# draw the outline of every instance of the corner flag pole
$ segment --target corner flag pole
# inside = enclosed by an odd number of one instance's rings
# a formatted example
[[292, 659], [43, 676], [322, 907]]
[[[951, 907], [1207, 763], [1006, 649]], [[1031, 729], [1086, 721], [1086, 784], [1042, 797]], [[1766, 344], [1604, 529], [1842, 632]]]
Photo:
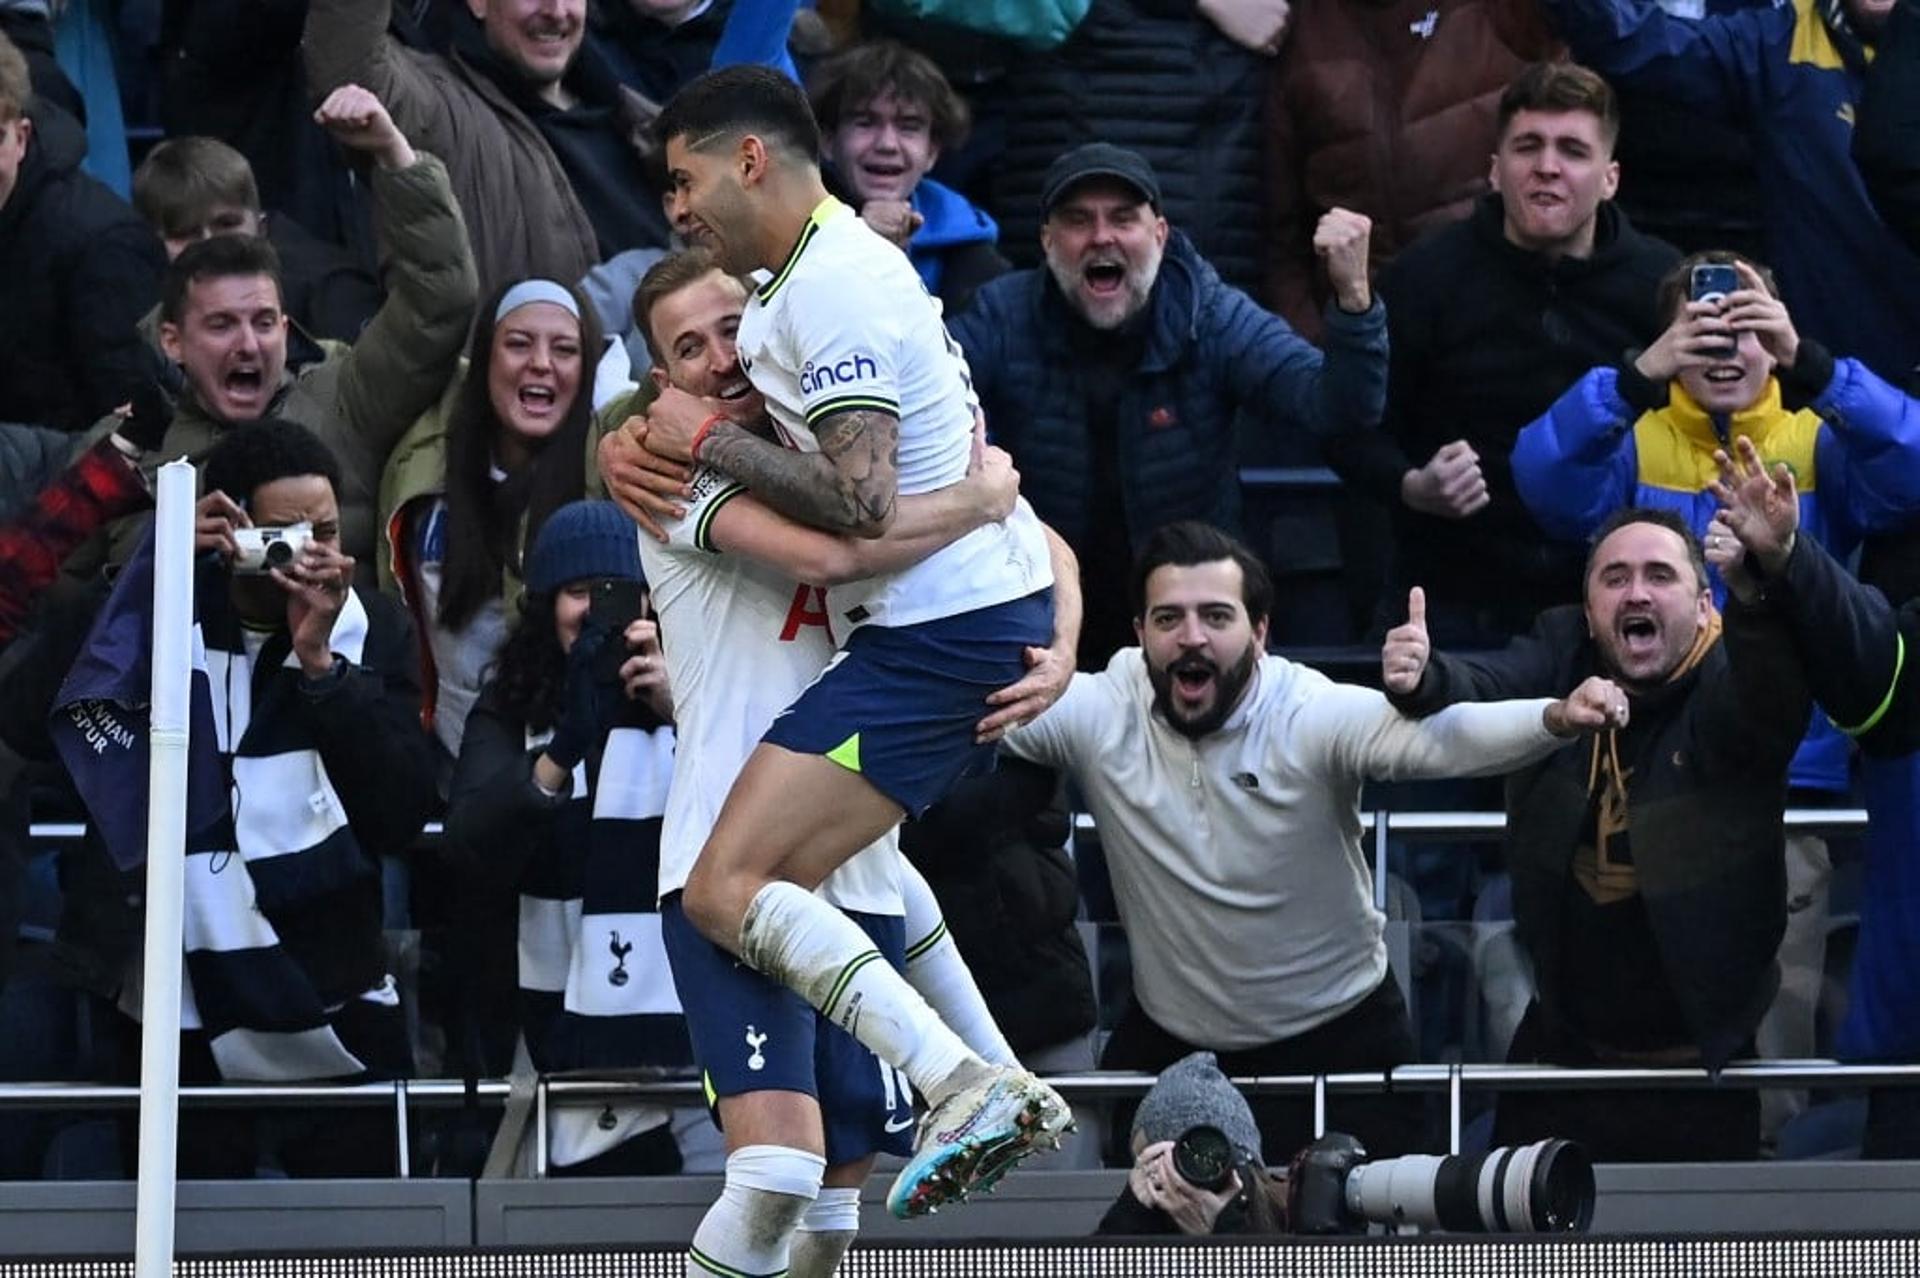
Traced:
[[184, 865], [191, 684], [195, 471], [185, 460], [164, 464], [158, 471], [153, 614], [149, 800], [147, 848], [135, 1278], [170, 1278], [174, 1251]]

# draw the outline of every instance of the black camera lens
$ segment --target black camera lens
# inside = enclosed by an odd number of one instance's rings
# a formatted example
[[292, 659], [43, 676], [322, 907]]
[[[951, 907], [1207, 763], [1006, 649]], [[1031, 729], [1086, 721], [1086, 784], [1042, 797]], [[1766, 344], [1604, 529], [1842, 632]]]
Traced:
[[1183, 1179], [1199, 1188], [1217, 1192], [1228, 1184], [1233, 1168], [1233, 1149], [1230, 1141], [1220, 1129], [1207, 1125], [1199, 1125], [1186, 1130], [1173, 1144], [1172, 1159], [1174, 1168]]
[[266, 544], [263, 549], [263, 560], [268, 567], [283, 568], [290, 564], [294, 557], [292, 548], [286, 541], [276, 540]]

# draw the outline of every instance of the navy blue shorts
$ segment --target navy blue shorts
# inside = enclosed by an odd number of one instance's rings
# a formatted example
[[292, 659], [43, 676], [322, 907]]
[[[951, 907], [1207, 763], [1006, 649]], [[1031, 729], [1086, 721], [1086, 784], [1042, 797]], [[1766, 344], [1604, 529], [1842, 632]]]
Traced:
[[[664, 941], [709, 1104], [718, 1123], [717, 1099], [757, 1091], [793, 1091], [813, 1096], [821, 1106], [827, 1165], [835, 1166], [876, 1153], [911, 1155], [915, 1121], [912, 1093], [905, 1075], [876, 1057], [848, 1033], [831, 1024], [795, 992], [757, 972], [703, 936], [686, 918], [677, 891], [660, 903]], [[905, 968], [905, 922], [901, 917], [848, 912], [897, 971]]]
[[1025, 676], [1025, 648], [1051, 644], [1053, 620], [1051, 590], [1042, 590], [1022, 599], [916, 625], [897, 627], [866, 626], [856, 629], [825, 670], [769, 728], [762, 740], [799, 753], [822, 755], [858, 774], [916, 818], [940, 798], [963, 776], [991, 770], [995, 747], [974, 742], [976, 725], [988, 713], [987, 696]]

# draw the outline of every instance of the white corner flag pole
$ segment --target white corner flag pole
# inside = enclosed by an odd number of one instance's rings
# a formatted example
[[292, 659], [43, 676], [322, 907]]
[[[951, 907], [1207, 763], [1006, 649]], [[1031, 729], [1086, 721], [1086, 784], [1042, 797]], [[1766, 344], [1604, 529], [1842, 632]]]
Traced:
[[158, 472], [154, 578], [149, 802], [147, 844], [142, 1054], [135, 1262], [135, 1278], [170, 1278], [174, 1246], [183, 911], [184, 853], [191, 686], [195, 471], [185, 460], [164, 464]]

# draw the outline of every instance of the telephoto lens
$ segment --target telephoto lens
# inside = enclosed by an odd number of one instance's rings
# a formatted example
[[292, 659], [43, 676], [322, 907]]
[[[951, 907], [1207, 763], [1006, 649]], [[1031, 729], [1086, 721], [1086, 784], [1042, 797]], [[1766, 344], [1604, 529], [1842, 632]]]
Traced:
[[1171, 1156], [1174, 1168], [1182, 1178], [1197, 1188], [1217, 1192], [1226, 1187], [1232, 1175], [1234, 1163], [1234, 1150], [1228, 1137], [1218, 1128], [1208, 1125], [1197, 1125], [1186, 1130], [1174, 1141]]
[[1591, 1221], [1596, 1193], [1591, 1160], [1583, 1146], [1569, 1140], [1551, 1139], [1524, 1146], [1497, 1148], [1472, 1156], [1413, 1155], [1361, 1164], [1348, 1173], [1345, 1185], [1346, 1209], [1364, 1220], [1392, 1225], [1406, 1224], [1457, 1232], [1584, 1233]]

